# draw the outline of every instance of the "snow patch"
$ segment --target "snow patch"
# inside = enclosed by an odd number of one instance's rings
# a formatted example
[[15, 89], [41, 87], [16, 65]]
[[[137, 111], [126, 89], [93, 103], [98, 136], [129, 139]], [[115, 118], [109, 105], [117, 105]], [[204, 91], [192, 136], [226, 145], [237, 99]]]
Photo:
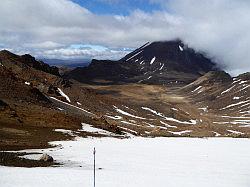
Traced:
[[183, 46], [182, 48], [179, 44], [179, 49], [180, 51], [184, 51]]
[[181, 136], [183, 134], [189, 133], [193, 131], [191, 130], [184, 130], [186, 131], [181, 131], [177, 132], [169, 131], [168, 132], [173, 134], [176, 135], [180, 135]]
[[53, 131], [63, 133], [63, 134], [67, 134], [71, 136], [75, 136], [71, 130], [61, 129], [56, 129]]
[[17, 156], [20, 158], [23, 158], [33, 160], [39, 160], [41, 158], [42, 154], [43, 153], [39, 153], [37, 154], [29, 154], [21, 156]]
[[160, 68], [159, 70], [162, 70], [165, 64], [163, 64]]
[[242, 111], [238, 113], [245, 114], [250, 114], [250, 111]]
[[148, 80], [152, 78], [152, 76], [150, 76], [146, 79]]
[[238, 91], [239, 92], [244, 90], [250, 87], [250, 85], [248, 85]]
[[125, 131], [126, 131], [126, 133], [128, 132], [127, 131], [133, 134], [126, 134], [126, 135], [132, 138], [133, 137], [135, 137], [134, 134], [139, 134], [135, 131], [124, 127], [118, 126], [117, 127], [119, 128]]
[[177, 128], [177, 126], [173, 126], [166, 123], [162, 121], [159, 122], [164, 125], [168, 128]]
[[243, 135], [244, 133], [238, 131], [230, 130], [226, 130], [229, 132], [234, 134], [238, 134]]
[[153, 57], [151, 60], [150, 64], [152, 65], [155, 61], [156, 59], [156, 57]]
[[235, 86], [234, 84], [233, 86], [222, 92], [221, 95], [222, 95], [232, 90]]
[[142, 65], [144, 61], [143, 59], [140, 63], [140, 65]]
[[29, 84], [31, 83], [26, 81], [25, 84], [27, 85], [31, 85]]
[[243, 104], [248, 103], [250, 100], [246, 100], [248, 101], [242, 101], [238, 103], [232, 104], [220, 109], [220, 110], [224, 110], [230, 108]]
[[244, 84], [248, 82], [249, 81], [242, 81], [238, 84], [242, 85], [240, 84]]
[[234, 78], [232, 84], [233, 84], [237, 83], [241, 81], [241, 79]]
[[215, 137], [217, 137], [221, 136], [221, 134], [217, 132], [213, 131], [213, 132], [215, 135]]
[[122, 119], [122, 117], [120, 116], [114, 116], [104, 115], [107, 117], [111, 119], [118, 120]]
[[246, 119], [247, 118], [248, 119], [250, 117], [240, 116], [228, 116], [224, 115], [220, 117], [225, 118], [239, 119]]
[[203, 107], [201, 108], [197, 108], [199, 109], [205, 111], [203, 112], [208, 112], [208, 108], [207, 107]]
[[239, 100], [241, 98], [239, 97], [234, 97], [233, 100]]
[[193, 125], [197, 124], [197, 120], [189, 120], [189, 122], [185, 121], [181, 121], [174, 118], [168, 117], [167, 117], [161, 113], [159, 113], [156, 111], [147, 107], [142, 107], [142, 109], [146, 110], [152, 113], [165, 119], [165, 120], [174, 122], [182, 124], [188, 124]]
[[66, 102], [64, 102], [56, 98], [52, 97], [49, 97], [54, 100], [55, 100], [64, 104], [75, 108], [83, 111], [89, 114], [93, 115], [94, 114], [90, 112], [79, 107], [73, 105]]
[[71, 102], [68, 96], [59, 88], [58, 89], [58, 90], [61, 96], [65, 97], [68, 102]]
[[242, 125], [238, 127], [250, 127], [250, 123], [249, 125]]
[[134, 55], [127, 59], [125, 60], [128, 61], [131, 59], [132, 59], [144, 51], [142, 50], [138, 52]]
[[240, 125], [245, 124], [249, 124], [250, 122], [250, 120], [237, 120], [233, 121], [221, 122], [212, 122], [215, 124], [229, 124], [238, 125], [239, 124]]
[[126, 121], [122, 121], [120, 122], [128, 125], [133, 125], [138, 126], [138, 125], [131, 122]]
[[150, 45], [151, 43], [152, 42], [148, 42], [142, 47], [140, 48], [143, 49]]
[[114, 105], [115, 110], [120, 113], [127, 116], [138, 119], [147, 119], [142, 117], [136, 116], [134, 115], [122, 110], [115, 106]]
[[102, 129], [96, 128], [91, 125], [85, 123], [81, 123], [82, 125], [82, 129], [78, 131], [83, 131], [92, 133], [96, 133], [104, 135], [110, 135], [114, 134], [110, 132]]
[[203, 87], [201, 86], [200, 86], [195, 89], [196, 90], [190, 91], [193, 93], [201, 89]]

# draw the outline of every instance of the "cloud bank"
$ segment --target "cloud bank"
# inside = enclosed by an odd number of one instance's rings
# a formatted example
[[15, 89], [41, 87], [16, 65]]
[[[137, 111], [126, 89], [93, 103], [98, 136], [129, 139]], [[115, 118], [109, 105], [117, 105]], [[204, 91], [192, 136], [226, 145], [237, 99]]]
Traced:
[[[180, 38], [191, 47], [207, 53], [207, 55], [213, 58], [229, 72], [235, 74], [250, 71], [250, 55], [249, 51], [250, 39], [250, 1], [244, 0], [178, 0], [147, 0], [153, 3], [158, 3], [162, 5], [163, 10], [150, 13], [144, 12], [140, 10], [134, 10], [128, 16], [114, 15], [98, 15], [94, 14], [85, 8], [68, 0], [1, 0], [0, 9], [0, 48], [6, 48], [18, 53], [30, 53], [38, 57], [59, 58], [105, 58], [116, 59], [121, 57], [129, 51], [123, 48], [135, 48], [149, 41], [168, 40]], [[104, 46], [103, 51], [93, 47], [89, 49], [72, 47], [73, 44], [84, 44]]]
[[174, 1], [170, 1], [168, 5], [174, 12], [174, 14], [182, 18], [182, 26], [181, 37], [184, 41], [197, 50], [205, 51], [219, 63], [230, 73], [235, 74], [250, 71], [250, 55], [249, 51], [250, 39], [250, 1], [244, 0], [211, 0], [207, 1], [203, 0], [195, 1], [197, 0], [176, 0]]

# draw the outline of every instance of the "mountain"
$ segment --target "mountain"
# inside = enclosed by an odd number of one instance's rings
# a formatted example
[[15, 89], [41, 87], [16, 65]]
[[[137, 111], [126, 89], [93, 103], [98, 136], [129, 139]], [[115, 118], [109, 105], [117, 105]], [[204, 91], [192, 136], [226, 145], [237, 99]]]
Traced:
[[78, 81], [86, 83], [93, 83], [95, 84], [99, 82], [100, 84], [111, 83], [116, 84], [132, 82], [137, 83], [164, 84], [182, 83], [185, 84], [189, 83], [195, 80], [200, 76], [212, 70], [217, 70], [216, 64], [202, 54], [197, 52], [185, 45], [181, 41], [177, 40], [175, 41], [159, 42], [147, 43], [118, 61], [100, 60], [92, 60], [91, 64], [87, 67], [81, 68], [77, 68], [65, 75], [65, 77], [77, 80]]
[[194, 51], [180, 41], [172, 41], [168, 42], [155, 42], [146, 44], [118, 61], [103, 61], [93, 60], [89, 66], [84, 68], [78, 68], [62, 76], [59, 73], [59, 69], [37, 60], [29, 55], [16, 55], [8, 51], [0, 51], [0, 134], [2, 138], [0, 142], [0, 150], [8, 150], [47, 147], [49, 141], [73, 138], [77, 136], [110, 136], [120, 138], [125, 138], [131, 136], [155, 137], [159, 136], [178, 137], [213, 137], [217, 136], [226, 137], [250, 137], [250, 94], [250, 77], [249, 73], [233, 77], [217, 68], [216, 64], [200, 53]]

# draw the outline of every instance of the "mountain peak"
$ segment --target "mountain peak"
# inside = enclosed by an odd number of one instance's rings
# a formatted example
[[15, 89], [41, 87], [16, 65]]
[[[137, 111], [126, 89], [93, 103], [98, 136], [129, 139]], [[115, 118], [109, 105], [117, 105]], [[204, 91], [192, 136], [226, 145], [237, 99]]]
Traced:
[[36, 69], [39, 70], [52, 74], [59, 76], [59, 71], [57, 67], [51, 66], [41, 61], [37, 61], [34, 57], [29, 54], [21, 55], [21, 56], [14, 54], [11, 52], [7, 50], [4, 50], [0, 51], [0, 60], [5, 67], [10, 68], [18, 69], [18, 67], [28, 66]]
[[66, 75], [66, 77], [75, 79], [81, 82], [91, 82], [95, 79], [99, 79], [114, 83], [131, 82], [161, 84], [166, 84], [174, 82], [182, 83], [186, 84], [191, 82], [208, 72], [216, 69], [216, 64], [202, 54], [199, 53], [185, 45], [181, 40], [174, 40], [172, 41], [148, 42], [118, 61], [111, 61], [93, 60], [89, 66], [85, 68], [77, 68]]
[[0, 53], [0, 58], [5, 58], [15, 57], [19, 56], [5, 49], [3, 50], [1, 50]]
[[202, 54], [197, 52], [186, 45], [180, 40], [167, 41], [163, 41], [148, 43], [137, 49], [120, 60], [126, 62], [138, 62], [144, 70], [150, 68], [150, 69], [154, 66], [149, 66], [148, 68], [144, 67], [148, 65], [159, 64], [164, 65], [164, 69], [172, 70], [176, 71], [185, 72], [193, 72], [195, 71], [201, 74], [203, 74], [211, 70], [215, 69], [215, 63], [213, 62]]

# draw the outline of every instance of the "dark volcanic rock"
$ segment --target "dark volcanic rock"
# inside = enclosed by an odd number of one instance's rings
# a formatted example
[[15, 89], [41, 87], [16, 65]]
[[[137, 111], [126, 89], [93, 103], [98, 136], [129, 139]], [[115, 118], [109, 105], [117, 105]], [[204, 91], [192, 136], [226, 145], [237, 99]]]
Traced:
[[10, 52], [6, 50], [2, 50], [1, 52], [0, 50], [0, 61], [2, 65], [5, 61], [5, 66], [13, 68], [14, 67], [10, 65], [12, 64], [19, 65], [22, 67], [20, 68], [25, 68], [25, 66], [31, 67], [38, 70], [48, 73], [58, 76], [60, 76], [58, 68], [54, 66], [50, 66], [41, 61], [37, 61], [35, 58], [30, 55], [26, 54], [21, 56], [19, 56]]
[[8, 104], [1, 100], [0, 101], [0, 109], [2, 107], [3, 108], [8, 106]]
[[118, 61], [98, 60], [92, 60], [92, 63], [88, 67], [82, 68], [77, 68], [65, 75], [65, 77], [88, 83], [99, 83], [104, 84], [133, 82], [157, 84], [166, 84], [174, 82], [183, 83], [190, 83], [202, 75], [212, 70], [217, 69], [215, 63], [201, 54], [186, 46], [181, 41], [177, 40], [176, 41], [160, 42], [147, 43]]
[[[142, 60], [146, 66], [141, 66], [150, 69], [154, 69], [154, 65], [155, 66], [160, 63], [165, 66], [161, 69], [166, 70], [166, 69], [175, 71], [199, 74], [204, 74], [202, 73], [210, 71], [215, 68], [215, 64], [210, 59], [206, 58], [203, 54], [195, 52], [194, 50], [185, 46], [181, 41], [177, 40], [176, 41], [160, 42], [154, 42], [150, 44], [146, 44], [140, 48], [129, 54], [120, 60], [122, 61], [133, 62], [137, 61], [139, 64]], [[155, 60], [151, 65], [150, 62], [155, 56]]]
[[26, 63], [27, 65], [36, 69], [39, 70], [55, 75], [60, 76], [59, 71], [59, 69], [58, 68], [54, 66], [50, 66], [47, 64], [46, 64], [42, 61], [37, 61], [35, 58], [28, 54], [26, 54], [21, 56], [21, 59], [25, 65]]
[[134, 77], [134, 76], [138, 75], [138, 73], [137, 69], [131, 67], [130, 68], [131, 64], [122, 63], [118, 61], [101, 60], [97, 60], [93, 59], [89, 67], [84, 68], [80, 68], [80, 67], [75, 69], [65, 76], [66, 78], [70, 78], [83, 82], [89, 83], [94, 82], [99, 79], [104, 81], [104, 84], [107, 80], [108, 82], [109, 83], [115, 83], [124, 81], [128, 78]]

